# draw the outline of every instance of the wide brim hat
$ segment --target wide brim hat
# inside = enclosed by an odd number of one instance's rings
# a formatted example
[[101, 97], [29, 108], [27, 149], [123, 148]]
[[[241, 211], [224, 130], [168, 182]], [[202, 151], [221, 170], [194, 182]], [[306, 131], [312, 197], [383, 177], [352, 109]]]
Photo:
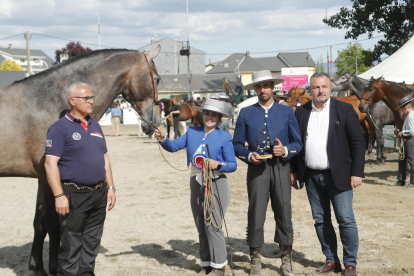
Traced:
[[194, 109], [198, 111], [203, 112], [203, 110], [207, 110], [215, 112], [221, 114], [223, 117], [228, 118], [232, 118], [232, 116], [224, 112], [225, 102], [213, 99], [206, 99], [206, 101], [203, 107], [193, 106]]
[[210, 99], [218, 99], [218, 94], [211, 94], [210, 97]]
[[398, 110], [397, 109], [406, 105], [412, 101], [414, 100], [414, 98], [411, 99], [407, 96], [403, 97], [405, 98], [400, 99], [397, 103], [399, 106], [394, 110]]
[[230, 97], [228, 96], [223, 92], [220, 92], [218, 95], [218, 98], [227, 99]]
[[285, 98], [288, 96], [283, 92], [281, 91], [277, 91], [275, 95], [275, 96]]
[[263, 71], [258, 71], [253, 73], [251, 77], [251, 83], [244, 86], [243, 87], [244, 90], [254, 90], [254, 86], [259, 83], [271, 81], [276, 85], [281, 83], [285, 81], [283, 78], [274, 78], [271, 73], [270, 70], [261, 70]]

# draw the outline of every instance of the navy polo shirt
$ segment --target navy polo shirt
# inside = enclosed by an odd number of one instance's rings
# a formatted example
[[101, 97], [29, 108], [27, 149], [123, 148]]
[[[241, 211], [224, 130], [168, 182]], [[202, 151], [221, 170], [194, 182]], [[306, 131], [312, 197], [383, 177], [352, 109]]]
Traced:
[[72, 182], [83, 185], [91, 185], [96, 184], [105, 180], [106, 174], [104, 156], [107, 152], [106, 142], [101, 128], [97, 121], [89, 116], [87, 124], [83, 127], [80, 120], [74, 118], [70, 113], [66, 113], [66, 115], [52, 125], [48, 130], [46, 144], [46, 155], [60, 159], [58, 165], [61, 181]]

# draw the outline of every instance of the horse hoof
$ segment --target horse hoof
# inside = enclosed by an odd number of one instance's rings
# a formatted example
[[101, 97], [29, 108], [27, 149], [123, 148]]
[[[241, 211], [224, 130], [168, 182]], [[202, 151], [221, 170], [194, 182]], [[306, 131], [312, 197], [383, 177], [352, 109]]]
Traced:
[[385, 163], [385, 159], [383, 159], [382, 158], [381, 163]]
[[380, 164], [380, 161], [378, 160], [377, 159], [375, 163], [377, 164]]

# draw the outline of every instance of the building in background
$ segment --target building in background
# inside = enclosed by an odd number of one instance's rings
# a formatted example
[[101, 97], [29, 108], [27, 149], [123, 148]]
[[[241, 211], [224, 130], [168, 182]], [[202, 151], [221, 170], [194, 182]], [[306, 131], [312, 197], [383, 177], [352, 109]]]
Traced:
[[[210, 98], [210, 94], [217, 94], [224, 91], [223, 77], [227, 79], [230, 86], [236, 94], [240, 93], [242, 89], [242, 84], [237, 74], [231, 74], [222, 75], [192, 74], [190, 76], [190, 85], [192, 93], [194, 99], [201, 98]], [[157, 87], [158, 93], [158, 99], [166, 98], [170, 98], [173, 96], [177, 96], [181, 100], [187, 99], [188, 91], [188, 80], [187, 75], [161, 75], [161, 80]]]
[[[271, 57], [266, 57], [254, 58], [250, 56], [250, 52], [248, 50], [246, 54], [240, 53], [234, 53], [221, 62], [209, 65], [209, 69], [205, 74], [222, 74], [233, 73], [239, 74], [243, 85], [251, 84], [251, 76], [254, 72], [262, 70], [270, 70], [273, 77], [282, 77], [282, 68], [293, 68], [306, 67], [309, 80], [315, 71], [315, 64], [308, 52], [279, 53], [277, 56]], [[275, 87], [276, 90], [282, 90], [282, 84], [280, 84]]]
[[[157, 57], [154, 60], [157, 71], [159, 75], [184, 75], [188, 74], [188, 65], [187, 56], [180, 56], [180, 50], [187, 44], [180, 39], [172, 40], [174, 39], [166, 38], [157, 41], [154, 37], [151, 39], [151, 43], [138, 49], [138, 51], [146, 53], [156, 48], [160, 45], [161, 46], [161, 50]], [[201, 74], [205, 74], [205, 52], [190, 46], [190, 73], [199, 75]]]
[[[0, 64], [7, 60], [11, 60], [22, 66], [27, 73], [27, 56], [26, 49], [13, 48], [11, 43], [8, 48], [4, 48], [0, 46]], [[41, 50], [30, 49], [30, 63], [33, 75], [51, 67], [54, 61]]]

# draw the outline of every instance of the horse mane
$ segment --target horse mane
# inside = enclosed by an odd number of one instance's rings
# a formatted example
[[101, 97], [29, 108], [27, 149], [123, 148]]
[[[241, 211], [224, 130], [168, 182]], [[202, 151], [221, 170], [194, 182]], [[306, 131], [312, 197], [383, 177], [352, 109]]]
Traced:
[[389, 84], [397, 86], [401, 88], [410, 90], [409, 88], [404, 85], [403, 84], [390, 81], [385, 81], [381, 80], [381, 82], [385, 83], [387, 85], [391, 85]]
[[122, 49], [103, 49], [101, 50], [97, 50], [75, 56], [65, 61], [55, 65], [45, 70], [33, 75], [27, 77], [21, 80], [18, 80], [12, 83], [12, 85], [24, 82], [28, 80], [34, 79], [38, 77], [45, 76], [49, 75], [52, 71], [62, 68], [68, 67], [74, 63], [93, 57], [97, 56], [104, 53], [114, 52], [114, 53], [130, 51], [134, 51], [136, 50]]

